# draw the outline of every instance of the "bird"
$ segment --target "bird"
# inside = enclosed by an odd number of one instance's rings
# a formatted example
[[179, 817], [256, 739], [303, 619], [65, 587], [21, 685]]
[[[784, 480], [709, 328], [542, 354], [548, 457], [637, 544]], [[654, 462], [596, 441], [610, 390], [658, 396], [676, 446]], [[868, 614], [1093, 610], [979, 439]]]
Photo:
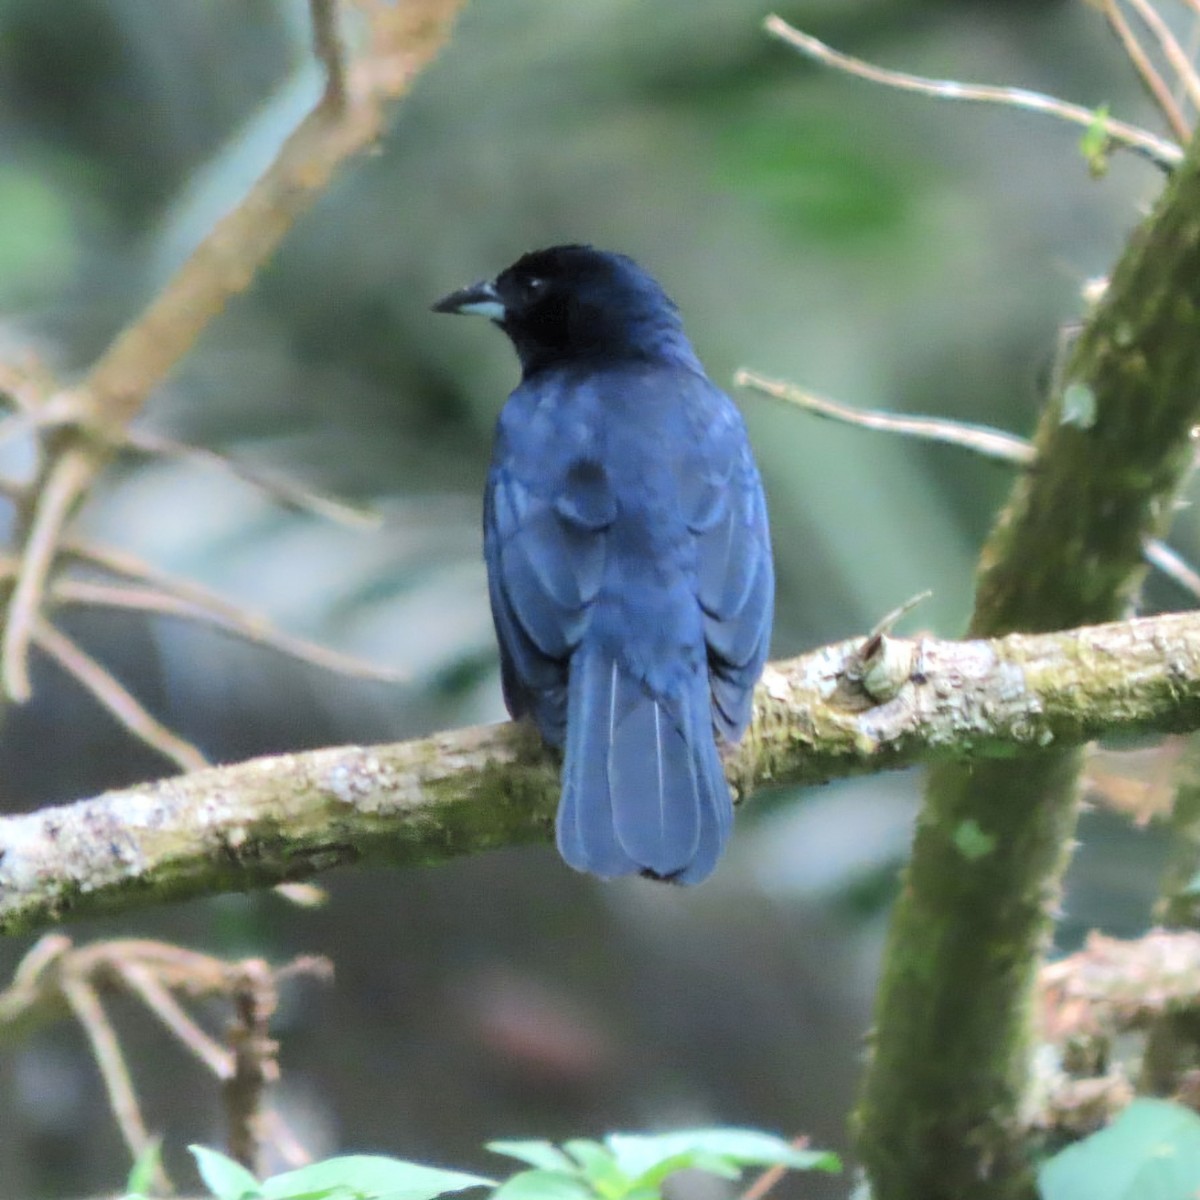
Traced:
[[766, 660], [773, 619], [774, 569], [764, 491], [741, 413], [707, 376], [683, 328], [678, 308], [652, 276], [628, 256], [571, 243], [529, 252], [495, 277], [455, 291], [433, 305], [434, 312], [483, 315], [501, 328], [516, 351], [522, 377], [499, 413], [484, 495], [483, 540], [491, 611], [499, 645], [503, 698], [513, 719], [531, 718], [546, 743], [562, 751], [562, 789], [556, 817], [556, 846], [569, 867], [607, 879], [635, 874], [688, 885], [710, 876], [730, 836], [734, 812], [719, 745], [738, 742], [751, 720], [754, 688]]

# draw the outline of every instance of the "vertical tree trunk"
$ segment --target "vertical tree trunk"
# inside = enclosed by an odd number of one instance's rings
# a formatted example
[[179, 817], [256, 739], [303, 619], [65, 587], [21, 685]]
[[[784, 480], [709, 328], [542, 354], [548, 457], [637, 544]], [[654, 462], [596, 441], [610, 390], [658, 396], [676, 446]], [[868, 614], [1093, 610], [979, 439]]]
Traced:
[[[857, 1139], [875, 1200], [1025, 1200], [1034, 1194], [1024, 1105], [1030, 1074], [1030, 1003], [1035, 974], [1050, 934], [1074, 831], [1081, 755], [1052, 747], [1018, 761], [975, 766], [944, 765], [931, 770], [911, 861], [894, 915], [877, 1003], [873, 1054], [857, 1116]], [[1077, 341], [1059, 390], [1049, 401], [1036, 434], [1037, 459], [1017, 484], [982, 553], [972, 633], [984, 637], [1018, 630], [1049, 630], [1116, 618], [1130, 605], [1143, 574], [1142, 542], [1164, 530], [1193, 457], [1192, 430], [1200, 419], [1200, 153], [1194, 145], [1147, 222], [1135, 232], [1104, 297]]]

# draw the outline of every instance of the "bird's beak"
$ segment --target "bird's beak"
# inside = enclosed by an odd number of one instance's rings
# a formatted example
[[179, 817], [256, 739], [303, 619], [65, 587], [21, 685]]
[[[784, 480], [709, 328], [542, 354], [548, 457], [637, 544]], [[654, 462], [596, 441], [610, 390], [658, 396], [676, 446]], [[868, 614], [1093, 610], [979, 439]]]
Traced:
[[438, 301], [432, 307], [432, 311], [440, 313], [461, 314], [475, 314], [484, 316], [495, 321], [503, 321], [506, 315], [506, 309], [492, 281], [481, 281], [452, 293]]

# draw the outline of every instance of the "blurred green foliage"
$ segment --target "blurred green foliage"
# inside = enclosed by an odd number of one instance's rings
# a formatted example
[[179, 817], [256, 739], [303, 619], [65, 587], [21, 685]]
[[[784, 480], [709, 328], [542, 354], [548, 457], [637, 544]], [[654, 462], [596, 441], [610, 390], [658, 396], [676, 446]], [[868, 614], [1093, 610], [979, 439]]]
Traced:
[[1192, 1109], [1164, 1100], [1145, 1098], [1134, 1100], [1110, 1126], [1059, 1152], [1042, 1167], [1037, 1177], [1041, 1200], [1191, 1200], [1200, 1179], [1200, 1118]]

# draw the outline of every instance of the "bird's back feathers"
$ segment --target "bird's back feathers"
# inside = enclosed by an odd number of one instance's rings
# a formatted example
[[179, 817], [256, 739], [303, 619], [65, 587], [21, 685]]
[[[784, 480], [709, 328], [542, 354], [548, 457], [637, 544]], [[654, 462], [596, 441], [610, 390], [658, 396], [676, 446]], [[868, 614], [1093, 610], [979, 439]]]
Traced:
[[439, 303], [441, 311], [476, 311], [492, 316], [515, 344], [524, 376], [500, 415], [485, 497], [484, 547], [507, 706], [514, 717], [531, 716], [547, 741], [565, 750], [557, 843], [568, 864], [604, 877], [641, 873], [692, 884], [710, 874], [729, 836], [733, 810], [714, 731], [729, 742], [741, 737], [750, 719], [753, 689], [766, 657], [773, 607], [773, 570], [764, 497], [742, 420], [733, 403], [706, 378], [671, 303], [654, 280], [627, 258], [572, 245], [528, 255], [491, 283], [473, 285]]

